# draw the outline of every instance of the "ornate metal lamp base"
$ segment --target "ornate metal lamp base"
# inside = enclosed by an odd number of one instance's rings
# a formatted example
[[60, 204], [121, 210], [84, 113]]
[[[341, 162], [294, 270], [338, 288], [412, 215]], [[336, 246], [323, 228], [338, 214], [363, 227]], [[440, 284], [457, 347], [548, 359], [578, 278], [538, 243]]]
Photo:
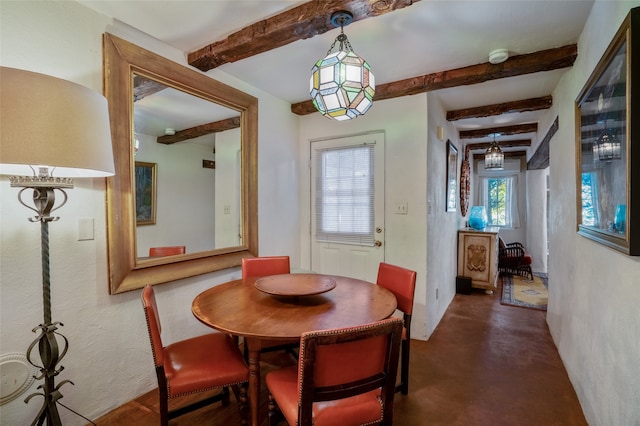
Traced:
[[[68, 341], [65, 336], [56, 332], [58, 326], [64, 326], [60, 323], [56, 322], [49, 324], [41, 324], [32, 330], [34, 332], [40, 331], [40, 335], [32, 342], [27, 351], [27, 359], [32, 365], [40, 370], [40, 375], [35, 377], [38, 381], [42, 379], [45, 381], [37, 388], [42, 390], [42, 392], [31, 393], [25, 400], [27, 404], [34, 396], [44, 396], [43, 404], [36, 418], [31, 425], [42, 425], [46, 419], [48, 425], [61, 425], [61, 421], [59, 415], [56, 403], [62, 396], [59, 390], [61, 386], [67, 383], [74, 384], [69, 380], [61, 381], [56, 387], [54, 378], [65, 368], [62, 366], [56, 367], [65, 355], [68, 349]], [[38, 345], [39, 353], [42, 365], [39, 365], [32, 360], [32, 353], [35, 349], [36, 344]], [[58, 343], [56, 335], [62, 338], [64, 343], [61, 353]]]
[[[63, 380], [56, 387], [55, 378], [65, 367], [58, 365], [66, 354], [69, 346], [67, 338], [56, 331], [63, 324], [51, 321], [51, 304], [48, 223], [59, 219], [59, 217], [52, 217], [51, 213], [64, 205], [67, 200], [67, 195], [64, 189], [74, 188], [71, 179], [64, 179], [52, 178], [47, 171], [41, 171], [38, 177], [10, 177], [11, 187], [22, 187], [18, 195], [18, 199], [21, 204], [37, 213], [34, 217], [29, 218], [29, 222], [41, 222], [41, 248], [43, 304], [44, 322], [31, 331], [40, 332], [39, 336], [32, 342], [27, 351], [26, 356], [29, 363], [40, 370], [40, 374], [34, 378], [44, 382], [37, 387], [43, 391], [31, 394], [24, 400], [27, 404], [34, 396], [43, 396], [44, 400], [41, 409], [31, 425], [43, 425], [46, 419], [47, 426], [61, 426], [61, 421], [57, 407], [57, 401], [63, 397], [59, 390], [61, 386], [67, 383], [74, 384], [69, 380]], [[22, 199], [22, 193], [28, 189], [33, 189], [33, 200], [34, 208], [26, 204]], [[55, 190], [60, 191], [63, 196], [63, 201], [59, 206], [55, 207]], [[40, 364], [32, 356], [37, 344]], [[58, 343], [58, 335], [62, 340], [62, 347]]]

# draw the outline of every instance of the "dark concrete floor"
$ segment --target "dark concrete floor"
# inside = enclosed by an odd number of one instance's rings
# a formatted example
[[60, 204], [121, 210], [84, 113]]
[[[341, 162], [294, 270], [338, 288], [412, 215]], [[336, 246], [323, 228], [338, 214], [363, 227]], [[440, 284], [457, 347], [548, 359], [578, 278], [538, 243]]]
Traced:
[[[559, 425], [566, 426], [587, 424], [576, 395], [552, 340], [545, 320], [546, 312], [500, 304], [501, 287], [491, 296], [480, 290], [475, 290], [469, 295], [456, 295], [440, 323], [428, 342], [412, 340], [409, 396], [396, 395], [394, 423], [401, 426], [444, 425], [515, 425], [522, 426]], [[157, 391], [152, 391], [98, 419], [95, 423], [100, 426], [123, 425], [158, 425]], [[170, 422], [173, 426], [201, 425], [228, 425], [239, 424], [238, 409], [232, 396], [232, 403], [226, 408], [218, 404], [181, 417]], [[266, 354], [263, 372], [293, 362], [286, 354]], [[266, 396], [264, 385], [261, 411], [265, 416], [261, 424], [266, 425]]]

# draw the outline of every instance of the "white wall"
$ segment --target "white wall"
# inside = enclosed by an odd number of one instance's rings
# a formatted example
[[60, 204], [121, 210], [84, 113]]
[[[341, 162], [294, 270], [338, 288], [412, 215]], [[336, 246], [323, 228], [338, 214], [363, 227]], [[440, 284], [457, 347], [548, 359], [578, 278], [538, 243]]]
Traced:
[[[597, 1], [579, 43], [579, 56], [554, 93], [548, 124], [559, 114], [560, 127], [550, 144], [550, 302], [546, 320], [591, 425], [636, 425], [640, 416], [640, 363], [640, 315], [636, 314], [640, 301], [640, 259], [626, 256], [576, 235], [575, 139], [574, 100], [630, 7], [640, 2]], [[444, 186], [444, 171], [438, 171], [437, 157], [444, 158], [444, 147], [434, 140], [432, 129], [442, 121], [442, 111], [431, 111], [432, 97], [425, 94], [377, 102], [365, 117], [346, 123], [334, 123], [316, 114], [299, 118], [290, 113], [290, 105], [216, 70], [208, 75], [259, 97], [259, 233], [261, 254], [289, 254], [294, 268], [308, 266], [308, 174], [305, 170], [310, 139], [382, 129], [386, 132], [387, 167], [387, 260], [417, 270], [418, 278], [412, 337], [427, 339], [452, 293], [447, 272], [438, 273], [438, 227], [458, 228], [453, 214], [444, 214], [436, 185]], [[78, 180], [67, 205], [60, 210], [61, 220], [50, 225], [52, 275], [53, 319], [64, 323], [62, 330], [72, 345], [62, 364], [66, 367], [59, 379], [72, 379], [76, 386], [66, 385], [61, 389], [66, 404], [92, 419], [156, 386], [155, 377], [138, 292], [109, 296], [107, 292], [104, 180]], [[0, 64], [50, 74], [102, 91], [102, 33], [106, 30], [184, 64], [185, 54], [72, 2], [4, 2], [0, 2]], [[16, 191], [3, 176], [0, 180], [0, 353], [24, 352], [35, 336], [30, 330], [42, 321], [39, 255], [39, 226], [28, 222], [29, 211], [18, 204]], [[191, 299], [207, 287], [240, 276], [237, 268], [156, 287], [167, 342], [201, 333], [205, 328], [190, 315]], [[22, 397], [0, 407], [0, 424], [26, 424], [36, 415], [40, 401], [23, 404]], [[94, 217], [96, 234], [94, 241], [76, 241], [79, 218]], [[409, 215], [393, 215], [393, 200], [409, 200]], [[86, 423], [62, 408], [63, 423], [72, 426]], [[455, 234], [442, 233], [443, 241], [455, 240]], [[433, 302], [435, 287], [441, 291], [438, 303]], [[427, 200], [432, 201], [432, 216], [428, 215]]]
[[[137, 226], [136, 231], [137, 235], [136, 244], [137, 256], [144, 257], [149, 256], [149, 247], [162, 246], [185, 245], [187, 253], [211, 250], [215, 247], [215, 221], [219, 217], [214, 213], [215, 182], [216, 170], [201, 167], [203, 159], [213, 160], [212, 148], [197, 142], [202, 139], [215, 138], [213, 134], [198, 138], [188, 143], [174, 144], [158, 144], [155, 136], [138, 133], [139, 149], [135, 156], [135, 161], [152, 163], [156, 164], [156, 220], [155, 224]], [[235, 159], [231, 166], [235, 168]], [[219, 218], [226, 218], [222, 214]]]
[[[65, 404], [90, 418], [95, 418], [156, 386], [155, 373], [138, 291], [108, 296], [104, 191], [106, 182], [102, 179], [76, 180], [76, 188], [70, 191], [68, 204], [58, 211], [62, 219], [50, 225], [51, 269], [53, 320], [64, 324], [61, 331], [69, 340], [71, 348], [61, 364], [66, 368], [58, 377], [58, 381], [69, 379], [76, 384], [61, 387]], [[0, 63], [4, 66], [26, 69], [70, 80], [102, 92], [102, 35], [106, 30], [185, 65], [185, 54], [139, 32], [89, 10], [77, 3], [65, 1], [27, 2], [1, 1], [0, 6]], [[299, 264], [299, 206], [297, 181], [298, 139], [297, 121], [290, 111], [290, 105], [220, 72], [210, 72], [217, 79], [259, 97], [259, 233], [261, 254], [284, 254], [292, 256], [292, 266]], [[0, 179], [0, 354], [24, 353], [36, 335], [30, 330], [42, 321], [42, 305], [40, 263], [40, 226], [26, 221], [31, 212], [17, 202], [17, 189], [10, 188], [6, 176]], [[165, 343], [202, 333], [207, 330], [190, 314], [191, 302], [198, 293], [211, 286], [240, 276], [239, 267], [155, 287], [162, 318]], [[35, 384], [21, 397], [0, 407], [0, 424], [13, 425], [29, 424], [40, 409], [41, 399], [36, 398], [28, 404], [23, 403], [24, 396], [36, 391]], [[95, 240], [77, 241], [78, 219], [92, 216], [95, 224]], [[83, 425], [87, 422], [63, 408], [59, 411], [64, 425]]]
[[639, 1], [617, 2], [597, 0], [578, 43], [578, 57], [573, 67], [564, 76], [553, 94], [554, 104], [548, 116], [548, 124], [559, 115], [559, 129], [550, 144], [550, 216], [549, 302], [547, 318], [551, 333], [582, 405], [587, 420], [590, 425], [638, 425], [640, 421], [640, 337], [640, 257], [630, 257], [576, 234], [575, 100], [631, 7], [640, 5]]
[[299, 154], [298, 117], [291, 113], [291, 104], [253, 87], [221, 71], [215, 69], [206, 73], [217, 80], [237, 88], [259, 98], [258, 172], [259, 178], [259, 236], [261, 256], [278, 255], [290, 255], [291, 268], [301, 268], [301, 261], [299, 239], [300, 215], [299, 184]]
[[[538, 170], [527, 170], [526, 159], [505, 159], [505, 171], [495, 172], [486, 172], [482, 161], [475, 160], [472, 175], [472, 193], [471, 200], [475, 200], [478, 190], [479, 177], [488, 175], [497, 176], [507, 176], [519, 169], [518, 178], [518, 208], [520, 219], [520, 225], [516, 228], [501, 228], [499, 232], [500, 237], [507, 243], [514, 242], [521, 242], [533, 259], [532, 268], [534, 272], [548, 273], [547, 258], [547, 187], [546, 180], [550, 169]], [[471, 205], [477, 204], [477, 201], [471, 201]]]
[[536, 272], [548, 273], [547, 224], [547, 198], [548, 194], [547, 187], [547, 182], [549, 174], [549, 168], [541, 170], [528, 170], [526, 173], [526, 187], [527, 195], [526, 210], [527, 214], [526, 243], [527, 250], [531, 253], [533, 258], [532, 269]]
[[[528, 219], [527, 202], [528, 197], [527, 186], [527, 178], [526, 161], [523, 159], [505, 159], [504, 170], [500, 171], [486, 171], [484, 167], [484, 162], [474, 159], [472, 169], [470, 206], [479, 204], [477, 199], [480, 188], [479, 184], [482, 177], [489, 176], [499, 177], [516, 175], [517, 179], [519, 226], [510, 228], [500, 228], [499, 235], [506, 243], [515, 242], [520, 242], [529, 250], [527, 238]], [[537, 253], [530, 253], [535, 257], [539, 257]]]
[[[440, 321], [456, 292], [455, 279], [457, 275], [457, 230], [464, 227], [464, 219], [461, 214], [459, 199], [460, 168], [464, 155], [463, 143], [457, 138], [458, 134], [451, 123], [446, 121], [446, 112], [437, 96], [437, 92], [427, 94], [429, 125], [428, 141], [427, 230], [427, 320], [427, 335], [430, 336]], [[456, 212], [446, 212], [446, 157], [447, 138], [458, 148], [458, 162], [456, 166], [457, 186], [456, 197], [458, 202]], [[437, 139], [437, 127], [445, 128], [445, 137], [442, 141]]]
[[[310, 255], [309, 198], [310, 190], [309, 175], [310, 141], [315, 139], [346, 136], [367, 132], [381, 130], [385, 133], [385, 261], [417, 271], [417, 278], [412, 326], [412, 338], [424, 339], [428, 337], [427, 331], [426, 256], [426, 220], [427, 154], [427, 111], [426, 94], [412, 96], [376, 102], [366, 115], [350, 121], [337, 122], [316, 114], [300, 117], [300, 196], [301, 204], [300, 229], [302, 261], [303, 268], [310, 269]], [[408, 201], [408, 215], [394, 215], [393, 208], [395, 201]]]
[[240, 155], [241, 145], [241, 130], [237, 128], [216, 134], [215, 150], [216, 166], [215, 173], [216, 177], [215, 184], [215, 228], [216, 248], [237, 246], [241, 244], [240, 237], [242, 233], [241, 226], [241, 173]]

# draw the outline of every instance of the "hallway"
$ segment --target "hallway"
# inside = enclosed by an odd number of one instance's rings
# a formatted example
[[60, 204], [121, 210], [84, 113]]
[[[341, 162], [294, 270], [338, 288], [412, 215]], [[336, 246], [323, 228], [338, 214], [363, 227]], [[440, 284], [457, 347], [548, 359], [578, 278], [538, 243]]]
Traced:
[[428, 342], [412, 341], [411, 366], [412, 379], [409, 397], [397, 397], [395, 418], [398, 425], [587, 425], [584, 415], [547, 327], [544, 311], [501, 305], [501, 283], [493, 295], [487, 295], [481, 290], [474, 289], [471, 295], [456, 295], [440, 323]]
[[[436, 330], [429, 341], [412, 341], [409, 396], [396, 394], [394, 424], [402, 426], [443, 425], [516, 425], [520, 426], [559, 425], [567, 426], [587, 424], [576, 396], [550, 335], [545, 320], [546, 312], [509, 306], [500, 305], [501, 285], [493, 295], [486, 295], [482, 290], [475, 290], [469, 295], [456, 295]], [[153, 391], [115, 410], [95, 422], [100, 426], [133, 424], [140, 425], [158, 425], [157, 393]], [[224, 408], [218, 405], [192, 413], [170, 422], [171, 425], [221, 425], [240, 424], [237, 407], [233, 398], [230, 406]], [[274, 353], [266, 355], [263, 372], [289, 362], [286, 356]], [[261, 409], [266, 415], [266, 393]]]

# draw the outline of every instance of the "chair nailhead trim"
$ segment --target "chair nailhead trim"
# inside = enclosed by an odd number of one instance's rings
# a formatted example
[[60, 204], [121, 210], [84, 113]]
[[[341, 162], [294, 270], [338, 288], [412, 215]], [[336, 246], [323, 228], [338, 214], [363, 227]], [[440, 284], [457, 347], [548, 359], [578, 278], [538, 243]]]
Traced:
[[[216, 389], [238, 385], [248, 383], [248, 381], [238, 381], [240, 382], [231, 383], [219, 386], [210, 387], [205, 389], [201, 389], [196, 391], [188, 392], [183, 393], [168, 397], [170, 398], [174, 398], [201, 393], [204, 392]], [[169, 392], [169, 396], [170, 394], [170, 387], [168, 384], [167, 389]]]

